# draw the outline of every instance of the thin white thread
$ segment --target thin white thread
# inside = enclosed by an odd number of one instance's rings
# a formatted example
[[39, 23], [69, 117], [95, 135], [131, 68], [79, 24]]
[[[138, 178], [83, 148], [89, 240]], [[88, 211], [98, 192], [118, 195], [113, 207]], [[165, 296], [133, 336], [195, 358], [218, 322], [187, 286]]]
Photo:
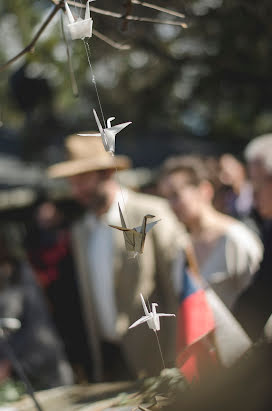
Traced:
[[[98, 101], [101, 114], [103, 119], [104, 126], [106, 129], [106, 124], [103, 110], [99, 94], [93, 69], [90, 58], [91, 54], [89, 43], [84, 39], [83, 39], [89, 66], [91, 71], [92, 79], [95, 89]], [[118, 174], [118, 170], [117, 168], [115, 156], [114, 157], [116, 175], [121, 194], [123, 204], [125, 212], [128, 225], [130, 225], [127, 211], [123, 192], [120, 180]], [[165, 363], [163, 357], [162, 351], [158, 335], [157, 336], [157, 332], [155, 329], [155, 333], [159, 350], [164, 370], [165, 368]], [[138, 256], [137, 254], [136, 258], [138, 265], [139, 271], [140, 269], [139, 254]], [[149, 310], [151, 313], [151, 307], [148, 296], [147, 298], [148, 306], [149, 306]]]
[[115, 167], [115, 174], [117, 179], [121, 194], [123, 205], [125, 212], [126, 219], [129, 226], [130, 226], [129, 218], [128, 215], [126, 206], [123, 192], [121, 183], [119, 178], [118, 171], [116, 163], [115, 155], [114, 157]]
[[[104, 125], [104, 128], [106, 128], [106, 123], [101, 101], [98, 90], [95, 77], [94, 70], [91, 63], [91, 52], [89, 44], [84, 38], [83, 40], [87, 57], [89, 66], [91, 71], [92, 81], [94, 85], [100, 110], [102, 117]], [[127, 212], [126, 207], [124, 196], [120, 180], [118, 174], [117, 166], [116, 163], [116, 159], [114, 158], [116, 174], [117, 179], [121, 194], [123, 204], [127, 221], [130, 226]]]
[[99, 106], [103, 121], [104, 125], [104, 128], [106, 128], [106, 124], [103, 110], [99, 94], [96, 82], [94, 71], [92, 66], [90, 57], [91, 55], [90, 47], [88, 42], [86, 41], [88, 40], [83, 39], [84, 44], [88, 61], [88, 63], [90, 67], [92, 79], [92, 81], [94, 85], [96, 93]]
[[165, 364], [163, 356], [161, 347], [158, 335], [156, 330], [155, 329], [155, 333], [158, 345], [161, 358], [163, 366], [163, 369], [167, 368], [165, 366]]
[[[124, 198], [121, 184], [119, 179], [118, 172], [116, 164], [115, 166], [116, 174], [118, 181], [122, 198], [123, 204], [124, 204], [124, 208], [128, 224], [130, 225], [129, 220], [127, 214], [126, 206]], [[164, 360], [160, 343], [158, 335], [156, 330], [154, 330], [156, 337], [160, 355], [162, 361], [163, 367], [163, 369], [166, 369]], [[139, 258], [140, 258], [139, 254], [136, 255], [136, 260], [138, 265], [139, 271], [140, 269], [140, 263]], [[147, 296], [147, 301], [149, 309], [149, 312], [151, 312], [151, 305], [148, 297]], [[114, 160], [115, 161], [116, 161], [115, 157]]]

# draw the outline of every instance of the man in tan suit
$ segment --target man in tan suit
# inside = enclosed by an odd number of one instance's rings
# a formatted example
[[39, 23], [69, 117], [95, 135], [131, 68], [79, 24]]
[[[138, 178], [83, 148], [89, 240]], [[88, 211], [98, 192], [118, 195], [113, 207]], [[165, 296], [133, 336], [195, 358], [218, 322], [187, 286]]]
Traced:
[[[182, 228], [165, 201], [159, 198], [134, 192], [119, 186], [115, 172], [130, 167], [129, 158], [122, 156], [112, 156], [105, 151], [100, 138], [92, 136], [86, 137], [72, 135], [67, 138], [66, 147], [69, 160], [53, 166], [49, 169], [49, 175], [54, 178], [65, 177], [69, 180], [74, 198], [86, 208], [86, 214], [72, 227], [73, 250], [77, 268], [77, 278], [89, 347], [92, 355], [94, 380], [117, 379], [156, 374], [162, 368], [160, 356], [154, 332], [145, 325], [128, 331], [128, 326], [143, 315], [140, 293], [151, 303], [156, 301], [159, 305], [158, 312], [175, 313], [177, 309], [177, 303], [172, 276], [176, 258], [186, 237]], [[147, 234], [143, 254], [135, 258], [130, 258], [126, 250], [122, 232], [112, 229], [108, 225], [120, 225], [118, 202], [121, 207], [128, 227], [140, 226], [145, 214], [151, 214], [162, 220]], [[175, 353], [175, 332], [176, 322], [174, 318], [167, 318], [161, 320], [160, 342], [166, 366], [174, 365]]]

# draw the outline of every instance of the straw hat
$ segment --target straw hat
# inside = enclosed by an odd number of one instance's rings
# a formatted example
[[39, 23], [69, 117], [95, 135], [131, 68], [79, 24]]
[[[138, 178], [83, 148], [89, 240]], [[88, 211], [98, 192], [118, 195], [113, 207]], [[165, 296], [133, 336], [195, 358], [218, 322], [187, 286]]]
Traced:
[[114, 157], [109, 153], [105, 151], [101, 138], [96, 136], [80, 136], [75, 134], [67, 137], [65, 144], [67, 155], [67, 161], [59, 163], [49, 167], [48, 172], [49, 177], [54, 178], [73, 176], [87, 172], [108, 169], [114, 169], [121, 170], [128, 169], [131, 165], [130, 159], [128, 157], [119, 155]]

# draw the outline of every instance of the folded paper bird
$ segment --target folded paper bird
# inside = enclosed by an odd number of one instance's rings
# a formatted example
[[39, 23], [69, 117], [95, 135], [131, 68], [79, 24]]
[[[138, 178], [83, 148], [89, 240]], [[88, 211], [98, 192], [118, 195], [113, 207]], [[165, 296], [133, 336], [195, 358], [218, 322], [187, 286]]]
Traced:
[[101, 134], [103, 144], [106, 151], [111, 153], [113, 156], [115, 152], [115, 137], [117, 133], [118, 133], [124, 128], [131, 124], [131, 122], [128, 122], [112, 126], [111, 123], [115, 118], [116, 117], [111, 117], [107, 119], [107, 128], [103, 128], [95, 110], [94, 108], [93, 110], [94, 116], [100, 133], [84, 134], [78, 134], [81, 136], [100, 136]]
[[90, 1], [96, 1], [94, 0], [88, 0], [86, 4], [85, 17], [83, 20], [81, 17], [75, 18], [72, 13], [68, 4], [66, 0], [65, 3], [65, 7], [67, 15], [69, 21], [68, 28], [70, 33], [73, 40], [78, 39], [83, 39], [86, 37], [92, 37], [92, 31], [93, 21], [90, 15], [90, 4], [89, 6]]
[[133, 258], [138, 254], [142, 254], [143, 252], [146, 235], [146, 233], [152, 229], [160, 220], [155, 221], [147, 224], [147, 219], [156, 217], [148, 214], [144, 216], [143, 219], [142, 225], [131, 229], [127, 228], [120, 206], [118, 202], [119, 213], [122, 227], [113, 225], [110, 225], [110, 227], [123, 231], [124, 238], [127, 251], [133, 252]]
[[175, 317], [175, 314], [171, 314], [159, 313], [156, 312], [156, 307], [159, 305], [156, 303], [152, 303], [152, 311], [149, 312], [142, 294], [140, 294], [141, 299], [143, 308], [144, 310], [145, 316], [143, 316], [132, 324], [129, 328], [130, 329], [135, 327], [146, 322], [147, 322], [148, 327], [154, 331], [155, 332], [160, 330], [160, 317]]

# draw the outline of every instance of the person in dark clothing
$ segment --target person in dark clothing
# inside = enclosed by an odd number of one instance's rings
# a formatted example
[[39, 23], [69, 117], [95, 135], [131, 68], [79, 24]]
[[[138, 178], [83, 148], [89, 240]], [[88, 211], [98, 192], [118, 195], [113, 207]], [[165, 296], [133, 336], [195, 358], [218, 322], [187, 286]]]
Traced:
[[1, 226], [0, 241], [0, 319], [15, 318], [21, 322], [21, 327], [14, 332], [9, 334], [5, 339], [1, 338], [0, 343], [0, 380], [4, 380], [9, 377], [19, 378], [16, 374], [16, 368], [9, 358], [7, 351], [6, 342], [7, 342], [23, 368], [25, 373], [33, 385], [35, 389], [46, 389], [54, 387], [73, 383], [72, 373], [65, 356], [62, 345], [59, 338], [56, 333], [48, 313], [44, 298], [36, 282], [31, 269], [24, 257], [17, 254], [8, 243], [5, 233]]
[[265, 325], [272, 312], [272, 300], [271, 296], [272, 290], [272, 226], [270, 223], [270, 228], [265, 236], [264, 247], [264, 256], [260, 268], [256, 274], [253, 282], [239, 298], [234, 309], [234, 314], [252, 340], [256, 341], [262, 334]]
[[69, 230], [70, 210], [63, 211], [65, 207], [61, 207], [47, 200], [39, 204], [37, 208], [33, 219], [27, 227], [27, 234], [25, 239], [25, 243], [28, 255], [38, 281], [42, 286], [50, 311], [53, 321], [63, 342], [65, 351], [69, 362], [73, 369], [76, 381], [81, 382], [92, 381], [92, 361], [87, 343], [87, 338], [80, 305], [81, 304], [78, 290], [78, 286], [75, 275], [75, 268], [71, 248], [71, 242]]
[[253, 340], [257, 340], [262, 334], [265, 325], [272, 312], [272, 300], [271, 296], [272, 292], [272, 134], [261, 136], [253, 140], [246, 148], [245, 155], [248, 162], [249, 173], [254, 189], [254, 194], [255, 206], [260, 215], [264, 220], [263, 238], [264, 240], [264, 254], [262, 262], [253, 282], [237, 301], [234, 311], [236, 317]]

